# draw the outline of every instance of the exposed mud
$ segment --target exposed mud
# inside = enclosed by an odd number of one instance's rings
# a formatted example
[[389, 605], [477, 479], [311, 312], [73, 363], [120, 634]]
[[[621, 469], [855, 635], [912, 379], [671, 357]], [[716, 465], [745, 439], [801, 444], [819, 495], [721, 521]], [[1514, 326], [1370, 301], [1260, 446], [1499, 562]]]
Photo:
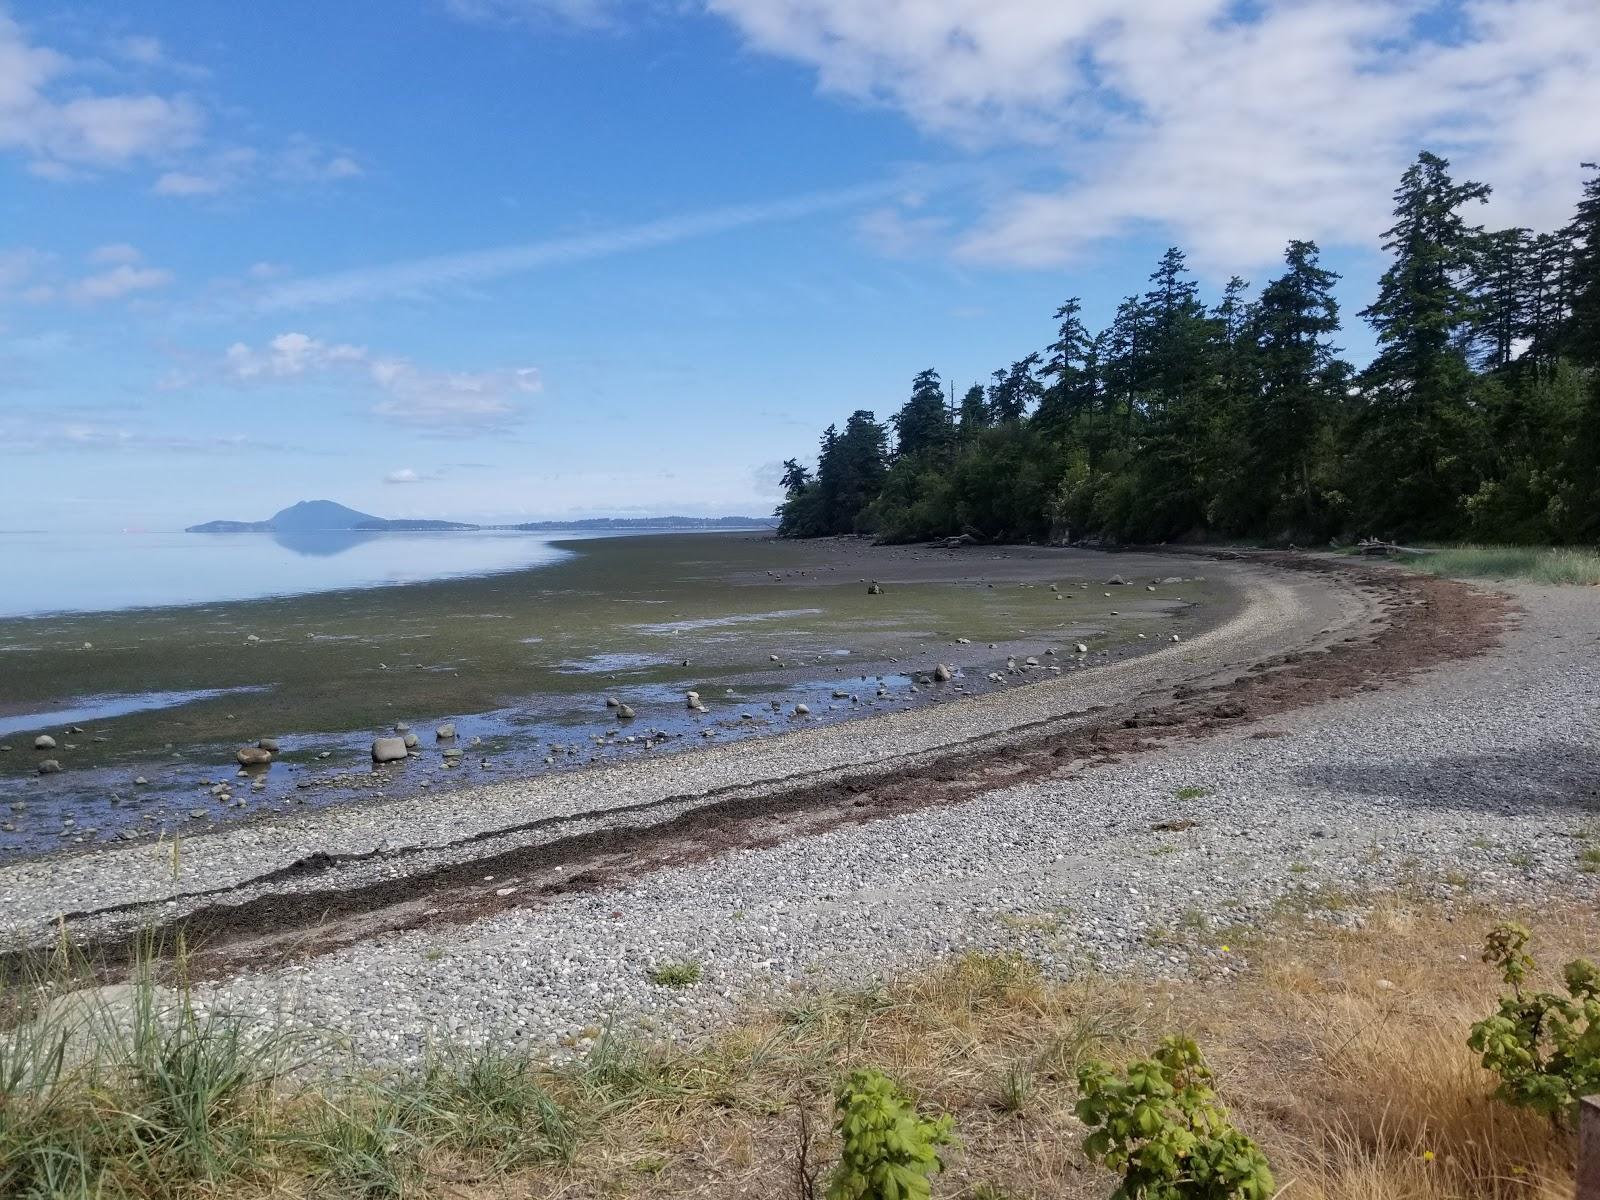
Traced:
[[[816, 780], [790, 779], [760, 790], [730, 789], [727, 796], [672, 797], [643, 807], [668, 809], [693, 799], [697, 806], [653, 823], [595, 829], [356, 886], [263, 895], [231, 904], [220, 894], [212, 904], [157, 932], [157, 941], [173, 945], [180, 931], [190, 951], [190, 972], [211, 977], [318, 955], [386, 932], [471, 922], [506, 909], [533, 906], [568, 893], [618, 886], [646, 872], [920, 810], [958, 804], [980, 793], [1087, 769], [1176, 741], [1240, 730], [1286, 712], [1403, 682], [1414, 674], [1494, 647], [1515, 610], [1508, 598], [1460, 583], [1292, 554], [1254, 554], [1238, 556], [1278, 568], [1332, 574], [1378, 595], [1381, 618], [1323, 647], [1274, 655], [1222, 679], [1210, 675], [1174, 684], [1166, 701], [1134, 709], [1098, 708], [1060, 715], [1079, 720], [1065, 732], [1056, 720], [929, 758]], [[112, 974], [127, 960], [125, 936], [85, 947]], [[280, 878], [336, 872], [333, 856], [314, 856], [277, 873]], [[1249, 736], [1278, 736], [1268, 727]]]

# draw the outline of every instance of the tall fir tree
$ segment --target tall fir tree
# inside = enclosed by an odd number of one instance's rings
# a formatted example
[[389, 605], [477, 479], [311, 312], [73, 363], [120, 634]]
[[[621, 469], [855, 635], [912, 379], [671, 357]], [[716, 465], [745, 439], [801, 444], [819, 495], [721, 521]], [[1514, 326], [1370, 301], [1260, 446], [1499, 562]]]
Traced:
[[1357, 469], [1363, 500], [1363, 515], [1382, 532], [1436, 534], [1450, 529], [1473, 477], [1471, 414], [1467, 401], [1473, 374], [1463, 348], [1464, 334], [1473, 324], [1477, 306], [1466, 284], [1482, 229], [1468, 224], [1460, 211], [1468, 202], [1486, 202], [1490, 190], [1485, 184], [1452, 181], [1448, 161], [1425, 150], [1404, 174], [1395, 195], [1395, 224], [1385, 232], [1383, 246], [1394, 259], [1381, 278], [1378, 299], [1362, 313], [1377, 333], [1378, 353], [1361, 378], [1369, 401], [1363, 417]]

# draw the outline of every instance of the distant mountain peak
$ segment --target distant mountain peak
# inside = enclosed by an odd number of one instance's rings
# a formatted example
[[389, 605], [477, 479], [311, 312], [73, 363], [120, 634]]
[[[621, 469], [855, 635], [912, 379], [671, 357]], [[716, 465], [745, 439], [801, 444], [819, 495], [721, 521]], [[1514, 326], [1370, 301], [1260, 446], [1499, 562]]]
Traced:
[[348, 530], [381, 519], [326, 499], [300, 501], [274, 514], [266, 523], [275, 530], [300, 532], [309, 531]]

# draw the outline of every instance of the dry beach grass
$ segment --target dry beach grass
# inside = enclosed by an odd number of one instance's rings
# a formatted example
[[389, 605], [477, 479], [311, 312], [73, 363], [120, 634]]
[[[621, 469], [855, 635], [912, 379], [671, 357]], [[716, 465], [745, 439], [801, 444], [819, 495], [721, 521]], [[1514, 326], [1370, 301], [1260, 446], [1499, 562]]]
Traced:
[[[1290, 913], [1228, 945], [1227, 966], [1204, 977], [1166, 980], [1092, 973], [1052, 983], [1021, 957], [970, 955], [881, 987], [804, 989], [693, 1045], [643, 1044], [600, 1032], [592, 1048], [562, 1063], [441, 1050], [424, 1069], [397, 1076], [329, 1073], [327, 1051], [300, 1040], [252, 1039], [222, 1016], [171, 1008], [174, 992], [136, 989], [105, 1005], [54, 1006], [44, 1024], [13, 1024], [0, 1043], [0, 1190], [9, 1195], [208, 1196], [799, 1197], [801, 1164], [823, 1176], [837, 1151], [829, 1127], [832, 1089], [850, 1068], [872, 1063], [898, 1079], [925, 1109], [953, 1113], [962, 1142], [935, 1185], [935, 1196], [1032, 1198], [1107, 1195], [1110, 1179], [1080, 1156], [1073, 1077], [1086, 1058], [1131, 1059], [1172, 1030], [1193, 1033], [1210, 1057], [1236, 1121], [1265, 1147], [1287, 1196], [1344, 1200], [1552, 1197], [1571, 1192], [1570, 1135], [1490, 1098], [1491, 1079], [1464, 1044], [1469, 1023], [1491, 1009], [1498, 982], [1476, 955], [1482, 932], [1499, 914], [1463, 905], [1455, 911], [1392, 894], [1364, 903], [1358, 927], [1339, 927]], [[1565, 909], [1536, 916], [1537, 947], [1546, 970], [1593, 947], [1600, 924], [1591, 911]], [[93, 1058], [57, 1057], [54, 1040], [69, 1019], [92, 1023]]]

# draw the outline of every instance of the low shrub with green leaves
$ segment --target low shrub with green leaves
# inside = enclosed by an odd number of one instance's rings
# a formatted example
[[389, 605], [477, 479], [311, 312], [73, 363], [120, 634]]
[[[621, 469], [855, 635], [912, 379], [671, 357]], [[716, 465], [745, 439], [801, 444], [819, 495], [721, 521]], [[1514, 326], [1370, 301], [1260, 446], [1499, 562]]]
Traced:
[[952, 1142], [952, 1117], [925, 1118], [890, 1078], [874, 1068], [853, 1072], [838, 1093], [836, 1130], [842, 1143], [842, 1155], [826, 1189], [826, 1200], [926, 1200], [930, 1195], [930, 1177], [944, 1168], [939, 1149]]
[[1510, 993], [1501, 997], [1496, 1013], [1473, 1025], [1467, 1045], [1481, 1056], [1482, 1065], [1500, 1079], [1495, 1094], [1506, 1102], [1537, 1111], [1560, 1123], [1570, 1123], [1580, 1098], [1600, 1090], [1600, 969], [1587, 959], [1576, 959], [1564, 965], [1563, 978], [1566, 994], [1546, 991], [1525, 992], [1522, 987], [1535, 964], [1526, 947], [1531, 935], [1524, 926], [1504, 922], [1487, 935], [1482, 960], [1498, 967]]
[[1269, 1163], [1253, 1141], [1233, 1126], [1211, 1087], [1212, 1075], [1193, 1039], [1175, 1036], [1164, 1038], [1151, 1058], [1134, 1062], [1120, 1075], [1101, 1062], [1087, 1062], [1079, 1071], [1080, 1100], [1075, 1112], [1091, 1130], [1084, 1140], [1084, 1154], [1123, 1176], [1111, 1200], [1268, 1200], [1275, 1192]]

